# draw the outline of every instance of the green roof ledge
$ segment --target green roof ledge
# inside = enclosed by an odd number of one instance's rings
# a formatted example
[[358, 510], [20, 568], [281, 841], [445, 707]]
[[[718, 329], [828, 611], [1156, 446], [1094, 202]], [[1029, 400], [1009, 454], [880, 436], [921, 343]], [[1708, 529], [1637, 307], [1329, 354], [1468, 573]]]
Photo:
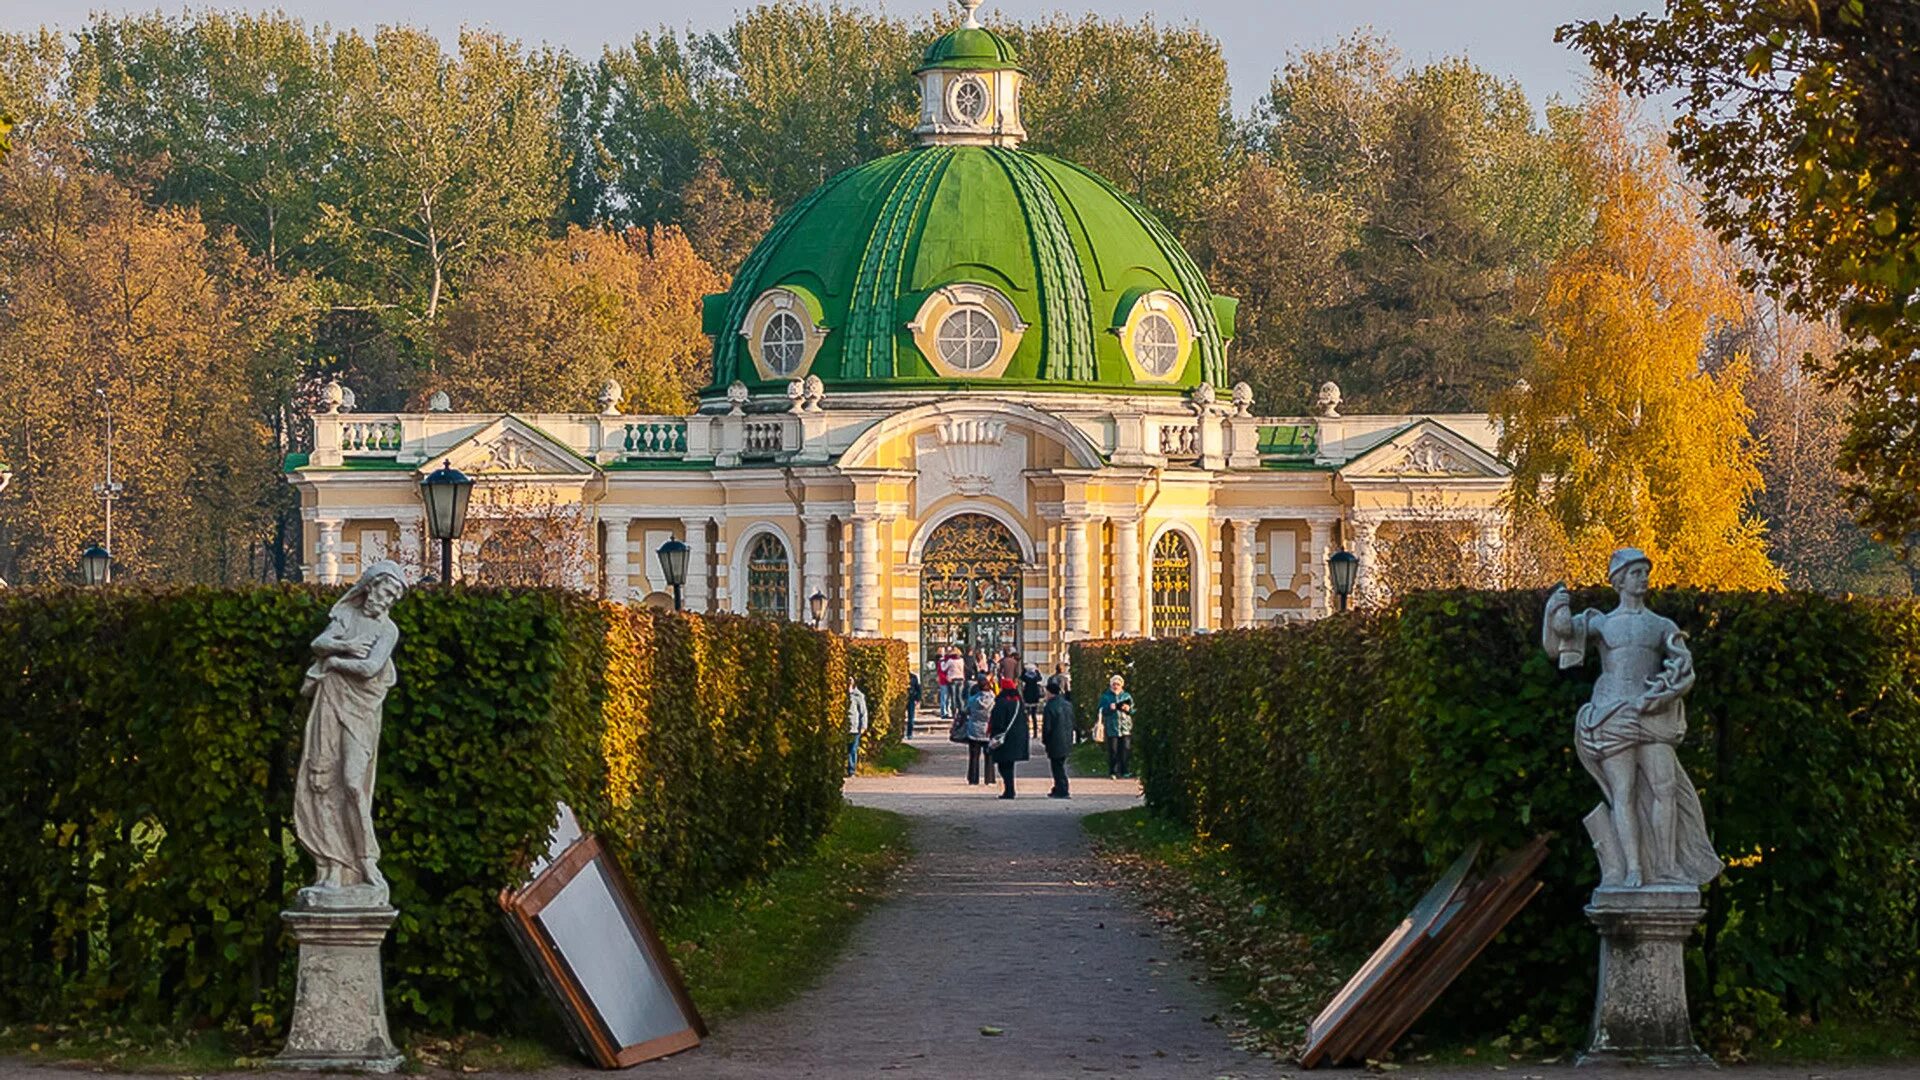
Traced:
[[[755, 394], [780, 393], [791, 380], [816, 375], [827, 389], [862, 391], [915, 388], [990, 393], [1016, 387], [1095, 393], [1185, 394], [1204, 383], [1227, 389], [1226, 355], [1236, 313], [1233, 299], [1214, 295], [1194, 261], [1154, 214], [1100, 177], [1075, 164], [1021, 148], [1020, 93], [1026, 77], [1010, 41], [976, 21], [980, 0], [961, 0], [966, 20], [928, 46], [917, 74], [922, 96], [917, 148], [864, 163], [828, 179], [781, 216], [740, 267], [731, 288], [704, 301], [702, 328], [714, 337], [713, 378], [704, 395], [716, 399], [737, 379]], [[928, 296], [954, 284], [998, 290], [1028, 327], [1002, 369], [990, 377], [952, 378], [921, 353], [909, 325]], [[1127, 299], [1157, 290], [1177, 295], [1194, 321], [1194, 345], [1185, 368], [1171, 378], [1141, 378], [1126, 355], [1111, 320]], [[742, 330], [755, 301], [772, 288], [804, 289], [820, 306], [815, 323], [827, 330], [808, 366], [782, 378], [763, 378]]]

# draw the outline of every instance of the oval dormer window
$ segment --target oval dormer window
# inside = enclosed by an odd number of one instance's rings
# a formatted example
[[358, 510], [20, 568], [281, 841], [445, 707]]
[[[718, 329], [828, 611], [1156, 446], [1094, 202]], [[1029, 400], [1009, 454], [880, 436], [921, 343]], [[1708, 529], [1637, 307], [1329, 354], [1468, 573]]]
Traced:
[[796, 316], [788, 311], [779, 311], [772, 315], [763, 326], [761, 337], [761, 354], [767, 366], [778, 375], [790, 375], [797, 371], [804, 358], [807, 344], [804, 330]]
[[1171, 372], [1181, 352], [1179, 336], [1172, 323], [1165, 315], [1155, 312], [1144, 316], [1140, 321], [1134, 335], [1135, 352], [1141, 366], [1152, 375], [1163, 376]]
[[984, 310], [973, 307], [960, 307], [947, 314], [939, 325], [936, 340], [941, 359], [949, 366], [963, 372], [976, 372], [988, 366], [1000, 352], [1000, 330], [993, 318]]

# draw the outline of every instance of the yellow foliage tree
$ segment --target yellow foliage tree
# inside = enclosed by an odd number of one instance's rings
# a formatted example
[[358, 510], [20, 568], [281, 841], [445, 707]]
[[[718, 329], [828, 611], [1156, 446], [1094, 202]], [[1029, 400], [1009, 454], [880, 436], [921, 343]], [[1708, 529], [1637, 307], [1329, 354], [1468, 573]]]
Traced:
[[20, 145], [0, 168], [0, 454], [15, 474], [0, 502], [0, 571], [24, 584], [72, 580], [82, 546], [102, 541], [102, 504], [93, 487], [104, 479], [108, 412], [112, 417], [115, 480], [124, 487], [116, 504], [113, 550], [116, 572], [134, 580], [230, 582], [260, 576], [272, 529], [275, 455], [260, 405], [274, 376], [267, 366], [284, 352], [280, 335], [297, 332], [301, 295], [246, 255], [230, 235], [211, 235], [193, 211], [149, 208], [125, 185], [87, 169], [70, 146]]
[[1591, 93], [1584, 109], [1583, 136], [1567, 146], [1598, 197], [1592, 238], [1557, 261], [1549, 270], [1534, 355], [1521, 385], [1503, 399], [1503, 453], [1515, 463], [1513, 517], [1541, 525], [1574, 581], [1603, 581], [1608, 552], [1619, 546], [1639, 546], [1654, 558], [1656, 583], [1729, 588], [1777, 588], [1782, 578], [1766, 555], [1764, 525], [1751, 506], [1763, 483], [1743, 387], [1750, 374], [1746, 358], [1737, 356], [1709, 371], [1702, 361], [1710, 331], [1737, 311], [1724, 249], [1697, 223], [1690, 195], [1676, 178], [1666, 149], [1639, 129], [1625, 99], [1610, 86]]
[[623, 408], [631, 412], [676, 412], [685, 409], [706, 377], [710, 346], [701, 331], [701, 297], [724, 289], [725, 281], [698, 255], [678, 228], [658, 226], [619, 233], [578, 228], [527, 253], [506, 254], [476, 270], [448, 317], [441, 339], [443, 358], [437, 389], [447, 389], [459, 410], [588, 410], [607, 379], [616, 379], [624, 389]]

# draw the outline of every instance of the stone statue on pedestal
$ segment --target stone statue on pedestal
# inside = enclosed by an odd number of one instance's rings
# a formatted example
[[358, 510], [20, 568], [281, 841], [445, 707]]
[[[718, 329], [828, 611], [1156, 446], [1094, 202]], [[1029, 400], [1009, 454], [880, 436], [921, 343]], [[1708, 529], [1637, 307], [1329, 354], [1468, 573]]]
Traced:
[[330, 611], [328, 627], [311, 643], [316, 659], [306, 672], [301, 692], [312, 699], [295, 786], [294, 819], [296, 838], [317, 864], [314, 884], [300, 890], [294, 910], [281, 913], [299, 946], [297, 987], [287, 1043], [277, 1060], [282, 1066], [391, 1072], [403, 1061], [388, 1035], [379, 949], [398, 912], [390, 907], [387, 882], [378, 869], [380, 850], [373, 829], [372, 807], [384, 701], [396, 678], [391, 658], [400, 635], [388, 612], [406, 591], [401, 566], [384, 560], [374, 563]]
[[1584, 818], [1601, 870], [1601, 882], [1585, 912], [1602, 934], [1600, 984], [1591, 1037], [1581, 1061], [1635, 1060], [1658, 1064], [1705, 1061], [1691, 1036], [1684, 991], [1683, 945], [1703, 915], [1698, 888], [1716, 878], [1723, 868], [1708, 837], [1698, 795], [1675, 753], [1686, 732], [1684, 697], [1697, 678], [1684, 631], [1645, 606], [1651, 562], [1638, 548], [1622, 548], [1610, 559], [1609, 578], [1621, 597], [1615, 610], [1573, 613], [1566, 589], [1557, 587], [1546, 602], [1542, 643], [1563, 669], [1583, 664], [1590, 643], [1598, 649], [1602, 669], [1589, 701], [1575, 715], [1574, 738], [1578, 758], [1600, 786], [1604, 800]]

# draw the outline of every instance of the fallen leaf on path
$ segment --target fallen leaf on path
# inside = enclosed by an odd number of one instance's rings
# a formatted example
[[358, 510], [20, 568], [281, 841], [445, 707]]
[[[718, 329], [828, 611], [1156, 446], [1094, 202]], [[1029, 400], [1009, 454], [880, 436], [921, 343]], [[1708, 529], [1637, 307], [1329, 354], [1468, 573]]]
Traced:
[[996, 1026], [982, 1026], [980, 1029], [980, 1035], [991, 1037], [1000, 1036], [1004, 1034], [1004, 1029]]

